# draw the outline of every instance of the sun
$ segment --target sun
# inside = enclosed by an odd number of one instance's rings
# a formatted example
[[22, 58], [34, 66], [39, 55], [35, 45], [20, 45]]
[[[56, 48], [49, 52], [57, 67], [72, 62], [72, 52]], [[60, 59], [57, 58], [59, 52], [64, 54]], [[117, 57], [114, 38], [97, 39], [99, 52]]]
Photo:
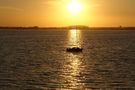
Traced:
[[76, 0], [72, 0], [69, 4], [68, 7], [68, 11], [73, 15], [77, 15], [82, 11], [83, 7], [81, 3]]

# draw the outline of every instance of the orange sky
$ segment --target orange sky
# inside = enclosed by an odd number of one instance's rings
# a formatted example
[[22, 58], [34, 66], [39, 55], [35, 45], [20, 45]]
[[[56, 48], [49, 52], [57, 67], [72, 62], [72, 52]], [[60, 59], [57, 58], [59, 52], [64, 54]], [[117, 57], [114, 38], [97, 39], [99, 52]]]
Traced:
[[52, 27], [56, 26], [57, 27], [61, 26], [78, 25], [83, 25], [99, 27], [100, 26], [120, 26], [118, 25], [127, 26], [135, 26], [135, 0], [75, 0], [79, 3], [80, 3], [83, 8], [83, 10], [78, 13], [75, 15], [74, 15], [67, 9], [69, 4], [73, 1], [71, 0], [0, 0], [0, 26], [34, 26], [49, 27], [53, 26]]

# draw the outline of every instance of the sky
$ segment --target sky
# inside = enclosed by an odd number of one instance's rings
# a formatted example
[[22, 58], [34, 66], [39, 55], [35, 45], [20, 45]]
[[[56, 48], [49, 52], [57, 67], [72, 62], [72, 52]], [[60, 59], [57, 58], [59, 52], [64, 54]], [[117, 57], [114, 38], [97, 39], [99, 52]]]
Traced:
[[[116, 27], [121, 25], [122, 26], [135, 26], [135, 0], [4, 0], [0, 0], [0, 26], [31, 26], [50, 27], [58, 27], [74, 25], [82, 25], [94, 27], [109, 27], [116, 26]], [[74, 4], [73, 3], [73, 7], [71, 5], [73, 1], [77, 2], [80, 7], [80, 9], [78, 9], [78, 13], [76, 9], [74, 10]], [[69, 10], [69, 6], [71, 9], [73, 8], [73, 10], [71, 10]]]

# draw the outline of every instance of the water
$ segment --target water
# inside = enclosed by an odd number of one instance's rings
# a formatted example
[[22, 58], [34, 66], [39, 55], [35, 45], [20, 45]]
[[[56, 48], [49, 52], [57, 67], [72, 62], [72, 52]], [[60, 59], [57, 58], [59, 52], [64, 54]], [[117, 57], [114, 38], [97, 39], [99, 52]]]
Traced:
[[[0, 30], [0, 90], [49, 90], [47, 89], [56, 90], [63, 90], [67, 89], [72, 90], [135, 90], [135, 35], [135, 31], [131, 30], [124, 31], [117, 30], [103, 31], [96, 31], [88, 30], [90, 31], [82, 30], [69, 30], [56, 30], [53, 31], [49, 30]], [[84, 48], [83, 53], [70, 53], [66, 52], [66, 47], [79, 46]]]

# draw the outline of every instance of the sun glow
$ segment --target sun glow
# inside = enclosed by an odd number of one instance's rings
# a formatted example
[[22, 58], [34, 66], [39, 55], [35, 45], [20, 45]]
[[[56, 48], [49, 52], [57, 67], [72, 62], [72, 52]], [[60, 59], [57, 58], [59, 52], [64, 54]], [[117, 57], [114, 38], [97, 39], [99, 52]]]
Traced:
[[78, 1], [76, 0], [72, 0], [72, 2], [70, 2], [68, 6], [68, 10], [72, 15], [76, 15], [80, 13], [81, 12], [83, 8], [82, 4]]

